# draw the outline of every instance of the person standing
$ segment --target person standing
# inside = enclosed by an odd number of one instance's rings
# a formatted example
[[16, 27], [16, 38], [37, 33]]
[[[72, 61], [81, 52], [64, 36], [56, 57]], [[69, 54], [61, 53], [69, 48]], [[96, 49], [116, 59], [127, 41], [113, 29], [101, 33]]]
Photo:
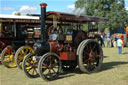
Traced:
[[107, 46], [109, 49], [110, 45], [110, 41], [111, 41], [110, 37], [107, 37]]
[[120, 36], [117, 41], [118, 50], [118, 54], [122, 54], [122, 45], [123, 43], [121, 39], [120, 40]]
[[111, 47], [114, 47], [113, 43], [114, 39], [112, 35], [111, 37]]
[[117, 45], [117, 37], [115, 35], [114, 42], [114, 46], [116, 49]]

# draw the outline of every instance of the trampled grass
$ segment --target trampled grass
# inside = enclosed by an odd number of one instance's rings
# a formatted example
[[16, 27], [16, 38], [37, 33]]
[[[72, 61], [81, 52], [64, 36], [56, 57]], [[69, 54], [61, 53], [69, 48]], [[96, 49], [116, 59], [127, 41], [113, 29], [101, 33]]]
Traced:
[[53, 81], [47, 82], [41, 79], [40, 77], [38, 78], [31, 79], [26, 76], [23, 71], [18, 69], [19, 68], [7, 68], [2, 65], [0, 65], [0, 85], [128, 85], [128, 48], [123, 48], [123, 51], [121, 55], [118, 55], [118, 49], [116, 48], [103, 48], [104, 55], [104, 59], [102, 67], [100, 71], [96, 73], [89, 74], [85, 73], [82, 73], [78, 68], [74, 71], [76, 72], [65, 73], [61, 75], [59, 79]]

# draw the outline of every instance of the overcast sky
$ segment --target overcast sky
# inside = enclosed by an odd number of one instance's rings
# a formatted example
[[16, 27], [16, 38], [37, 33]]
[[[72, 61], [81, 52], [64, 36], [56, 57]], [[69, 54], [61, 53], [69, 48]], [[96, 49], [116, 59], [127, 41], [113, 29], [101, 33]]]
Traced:
[[[52, 11], [67, 12], [72, 12], [74, 9], [74, 4], [76, 0], [0, 0], [0, 14], [14, 14], [15, 12], [19, 12], [23, 15], [28, 14], [26, 13], [34, 14], [32, 13], [36, 14], [40, 14], [40, 5], [38, 4], [42, 3], [46, 3], [48, 4], [47, 9], [47, 11]], [[128, 10], [128, 0], [125, 0], [125, 6]]]

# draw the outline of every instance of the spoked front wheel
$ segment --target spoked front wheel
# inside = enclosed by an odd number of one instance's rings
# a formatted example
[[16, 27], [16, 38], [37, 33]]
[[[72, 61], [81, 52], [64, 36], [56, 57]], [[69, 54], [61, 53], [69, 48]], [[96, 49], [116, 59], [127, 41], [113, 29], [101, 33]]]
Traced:
[[41, 58], [39, 62], [38, 67], [40, 77], [47, 81], [50, 81], [56, 79], [59, 75], [61, 71], [62, 65], [61, 61], [60, 60], [58, 55], [54, 53], [49, 52], [49, 53], [44, 54]]
[[94, 41], [96, 40], [89, 39], [87, 40], [85, 40], [80, 43], [82, 43], [81, 46], [77, 47], [80, 49], [78, 55], [78, 63], [79, 67], [82, 72], [92, 73], [93, 72], [97, 72], [101, 67], [103, 60], [103, 52], [101, 47], [98, 42]]
[[12, 46], [8, 46], [5, 48], [4, 49], [1, 54], [1, 58], [2, 64], [6, 67], [11, 68], [16, 67], [15, 60], [14, 59], [15, 51]]
[[15, 56], [15, 60], [16, 64], [19, 69], [22, 69], [22, 63], [25, 56], [30, 53], [34, 53], [34, 50], [29, 46], [23, 46], [21, 47], [16, 51]]
[[27, 55], [24, 59], [22, 64], [22, 68], [25, 74], [30, 78], [35, 78], [39, 77], [38, 71], [37, 66], [38, 68], [38, 61], [36, 59], [35, 54], [31, 53]]

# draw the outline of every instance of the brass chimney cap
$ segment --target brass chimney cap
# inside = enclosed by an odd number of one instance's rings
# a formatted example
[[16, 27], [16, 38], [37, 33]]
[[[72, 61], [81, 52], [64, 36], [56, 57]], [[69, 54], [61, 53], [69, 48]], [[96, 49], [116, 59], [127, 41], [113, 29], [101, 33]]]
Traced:
[[45, 3], [41, 3], [40, 6], [42, 7], [46, 7], [48, 5]]

